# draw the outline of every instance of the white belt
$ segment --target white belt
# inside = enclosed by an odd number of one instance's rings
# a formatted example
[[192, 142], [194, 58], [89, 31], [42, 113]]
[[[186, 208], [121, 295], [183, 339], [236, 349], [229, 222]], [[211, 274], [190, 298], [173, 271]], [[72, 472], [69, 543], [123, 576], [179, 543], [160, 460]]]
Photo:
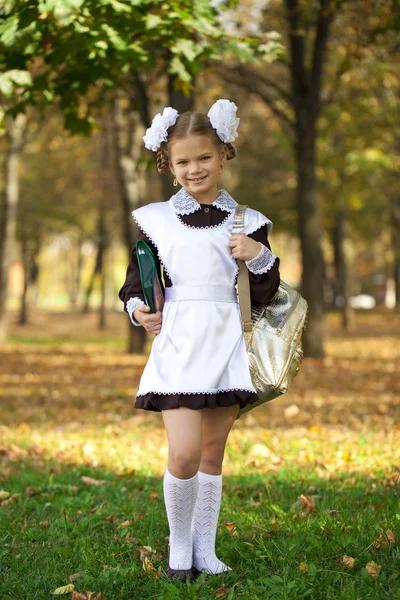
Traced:
[[214, 285], [204, 285], [200, 286], [174, 286], [165, 288], [165, 301], [201, 300], [227, 302], [238, 302], [237, 295], [235, 287]]

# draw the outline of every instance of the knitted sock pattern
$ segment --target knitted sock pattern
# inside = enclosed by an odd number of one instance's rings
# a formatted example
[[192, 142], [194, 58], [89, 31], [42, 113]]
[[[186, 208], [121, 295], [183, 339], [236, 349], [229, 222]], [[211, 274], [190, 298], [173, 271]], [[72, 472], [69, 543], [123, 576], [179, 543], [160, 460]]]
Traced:
[[222, 475], [211, 475], [198, 471], [198, 495], [195, 506], [192, 526], [193, 536], [193, 565], [199, 571], [203, 570], [209, 574], [215, 574], [233, 570], [218, 559], [215, 553], [215, 544], [218, 520], [219, 516], [222, 492]]
[[177, 478], [172, 475], [167, 468], [164, 475], [163, 483], [165, 504], [170, 531], [169, 542], [169, 564], [172, 569], [191, 569], [192, 565], [192, 557], [193, 535], [191, 529], [194, 508], [198, 492], [198, 475], [186, 480]]

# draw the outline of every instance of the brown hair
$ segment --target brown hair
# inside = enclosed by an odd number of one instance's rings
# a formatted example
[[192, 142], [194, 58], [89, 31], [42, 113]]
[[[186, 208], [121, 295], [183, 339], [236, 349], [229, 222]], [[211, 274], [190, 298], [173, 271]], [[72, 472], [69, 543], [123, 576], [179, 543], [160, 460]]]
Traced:
[[157, 169], [160, 174], [168, 173], [170, 171], [169, 166], [169, 154], [168, 147], [170, 143], [176, 140], [181, 139], [189, 135], [207, 135], [218, 147], [225, 145], [227, 152], [227, 160], [231, 160], [237, 155], [237, 151], [235, 147], [232, 143], [223, 143], [212, 126], [209, 117], [203, 113], [199, 112], [186, 112], [179, 115], [175, 124], [168, 129], [168, 142], [162, 142], [157, 152]]

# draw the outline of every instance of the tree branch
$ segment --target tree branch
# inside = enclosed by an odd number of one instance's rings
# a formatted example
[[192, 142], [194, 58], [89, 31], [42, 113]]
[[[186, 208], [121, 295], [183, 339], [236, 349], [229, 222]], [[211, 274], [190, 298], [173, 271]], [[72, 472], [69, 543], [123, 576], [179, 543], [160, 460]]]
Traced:
[[227, 82], [237, 85], [257, 95], [266, 103], [267, 103], [271, 110], [278, 118], [289, 126], [293, 133], [295, 129], [295, 125], [288, 115], [281, 110], [270, 96], [265, 85], [258, 77], [256, 73], [249, 73], [244, 70], [240, 73], [236, 68], [233, 68], [225, 70], [222, 75]]

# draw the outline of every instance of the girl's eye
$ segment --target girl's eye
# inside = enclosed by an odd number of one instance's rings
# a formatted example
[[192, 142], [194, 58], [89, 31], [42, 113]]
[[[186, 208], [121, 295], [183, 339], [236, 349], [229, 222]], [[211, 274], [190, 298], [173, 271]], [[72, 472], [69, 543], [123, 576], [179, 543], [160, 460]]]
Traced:
[[209, 156], [206, 156], [202, 158], [204, 159], [202, 160], [206, 160], [212, 157]]

